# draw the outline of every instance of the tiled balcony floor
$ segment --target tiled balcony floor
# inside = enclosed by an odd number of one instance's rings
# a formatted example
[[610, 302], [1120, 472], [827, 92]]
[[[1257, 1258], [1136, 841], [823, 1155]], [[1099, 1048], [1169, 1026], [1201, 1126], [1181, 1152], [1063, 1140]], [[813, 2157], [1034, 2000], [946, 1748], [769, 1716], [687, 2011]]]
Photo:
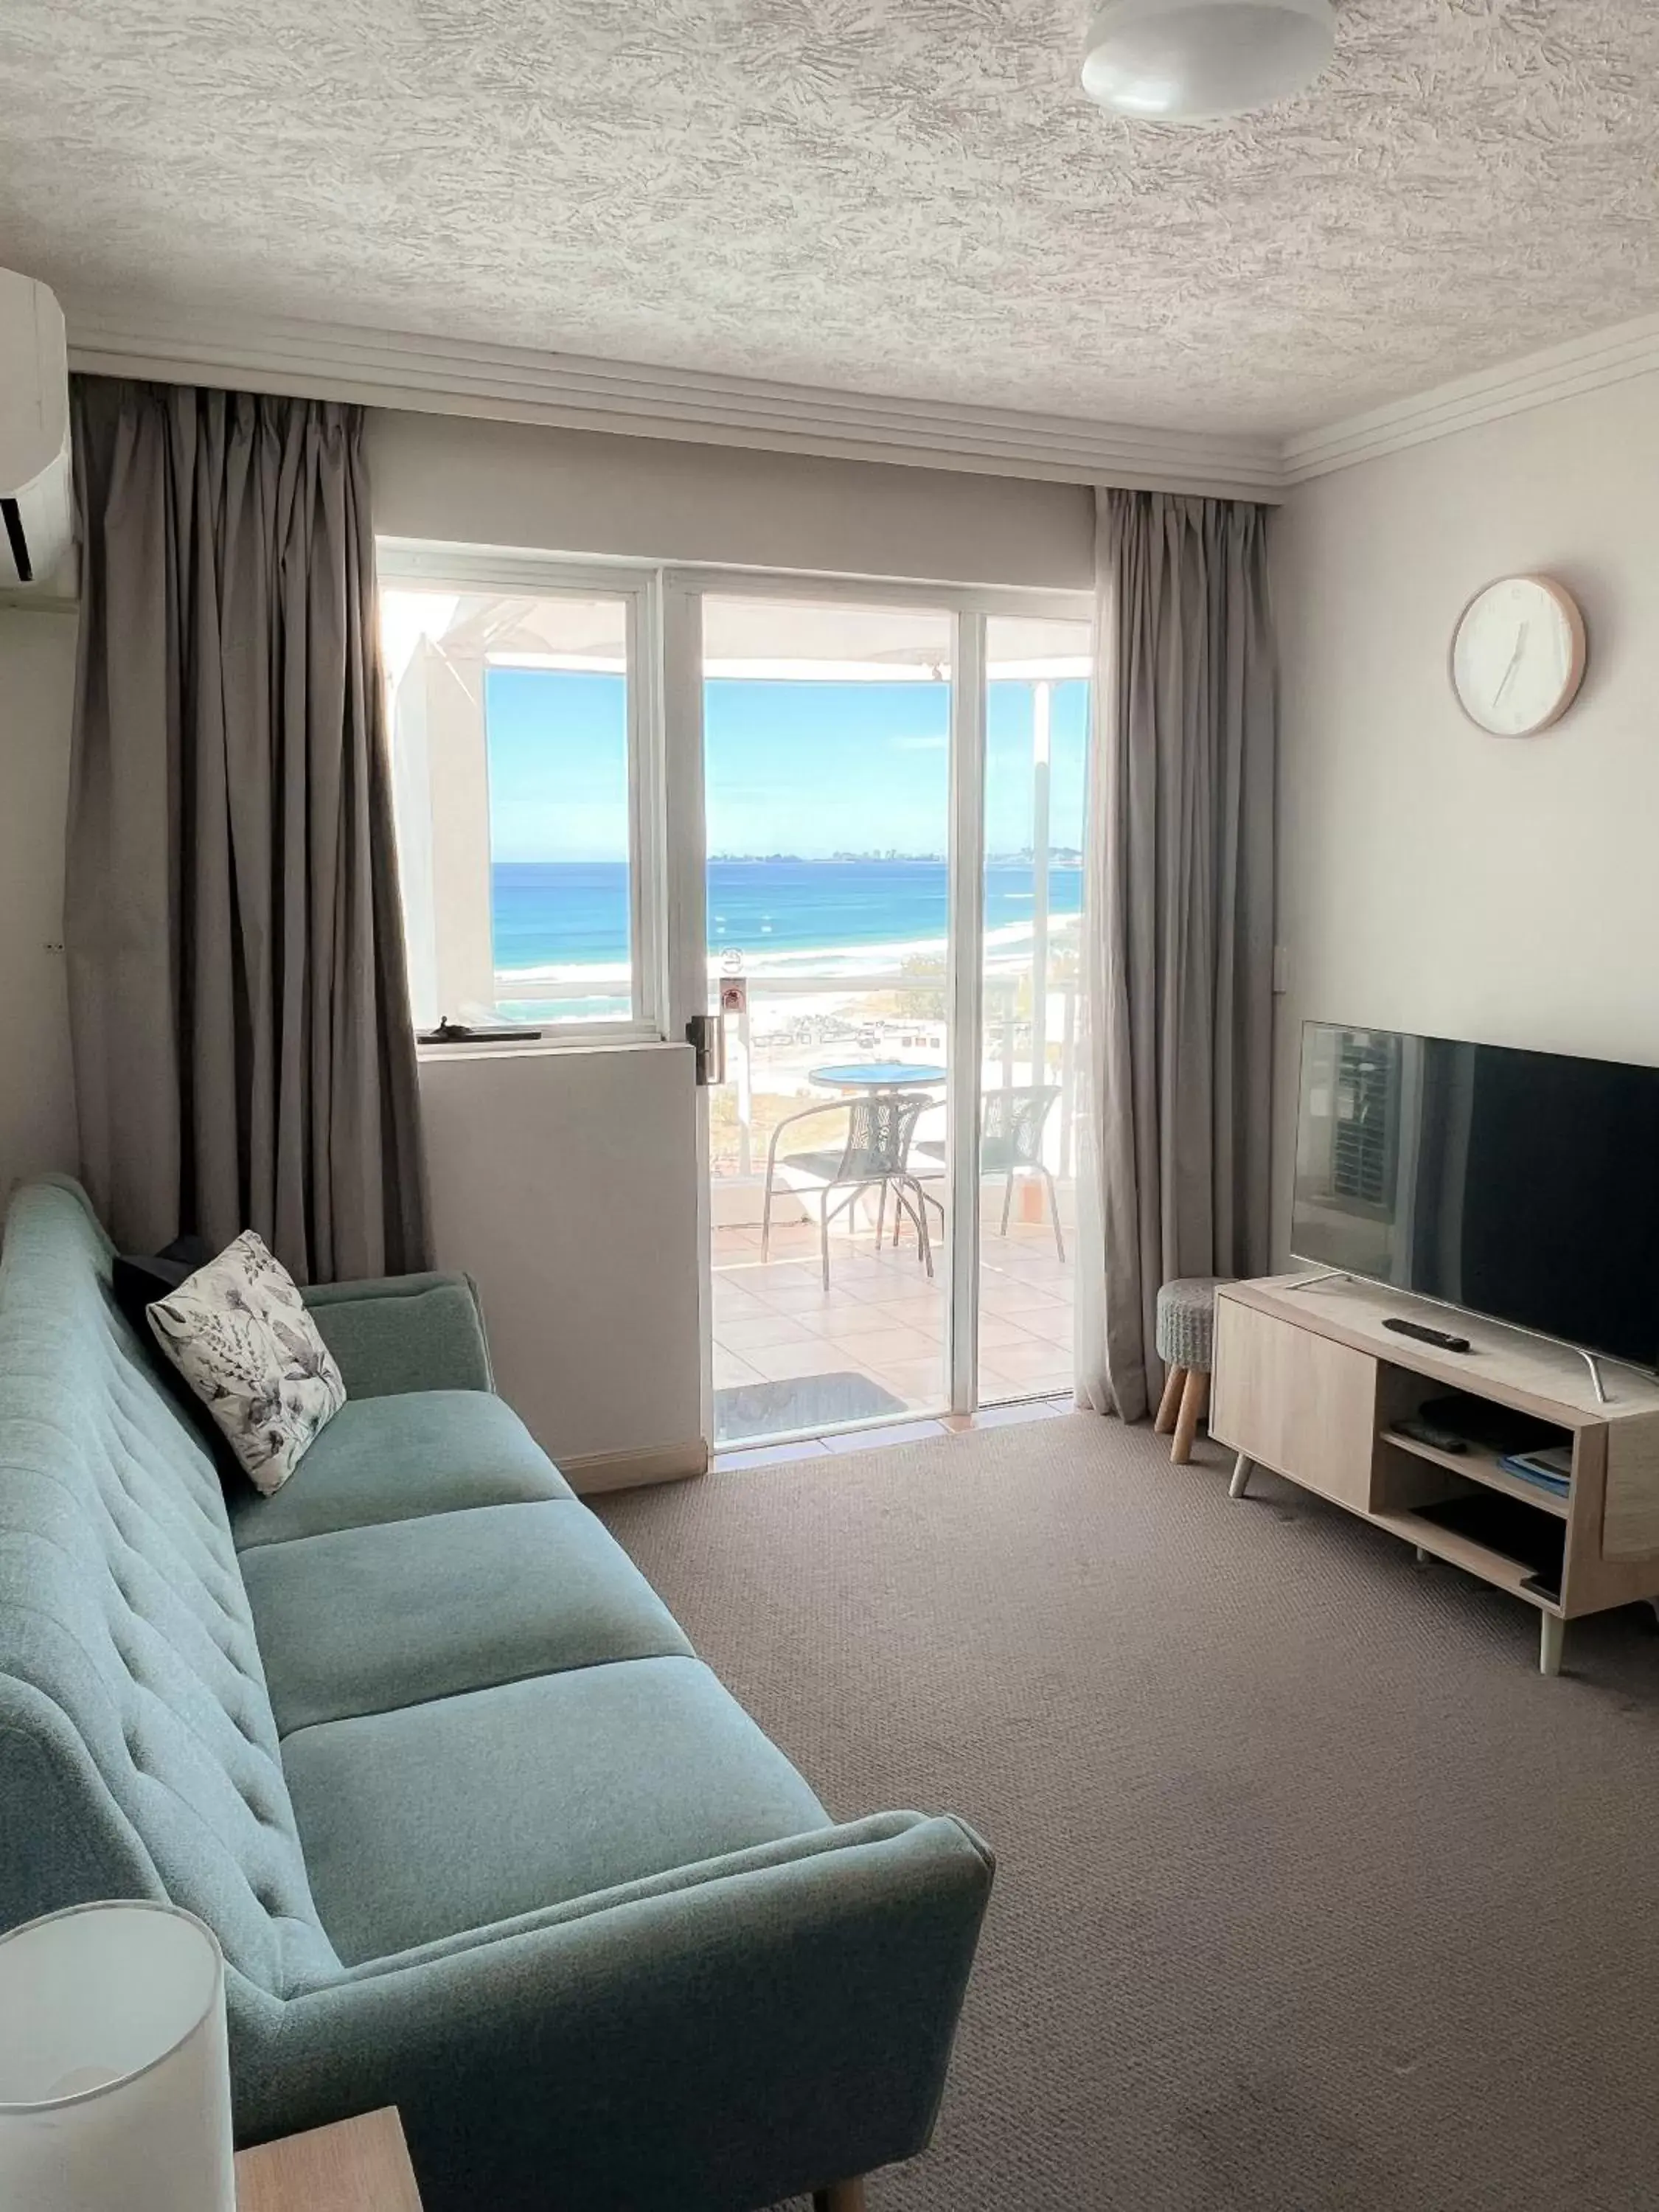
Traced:
[[[770, 1260], [763, 1262], [757, 1226], [720, 1227], [714, 1231], [714, 1384], [716, 1391], [800, 1381], [798, 1420], [788, 1418], [792, 1394], [778, 1395], [769, 1426], [775, 1432], [812, 1425], [823, 1395], [804, 1387], [825, 1376], [864, 1377], [887, 1395], [861, 1410], [890, 1413], [938, 1410], [945, 1401], [945, 1251], [936, 1243], [934, 1280], [927, 1279], [913, 1237], [878, 1247], [861, 1210], [858, 1229], [849, 1235], [842, 1223], [831, 1228], [830, 1290], [822, 1287], [817, 1225], [799, 1223], [774, 1230]], [[981, 1402], [992, 1403], [1069, 1389], [1072, 1378], [1072, 1260], [1059, 1261], [1048, 1223], [1014, 1219], [1006, 1237], [999, 1234], [1000, 1186], [981, 1231]]]

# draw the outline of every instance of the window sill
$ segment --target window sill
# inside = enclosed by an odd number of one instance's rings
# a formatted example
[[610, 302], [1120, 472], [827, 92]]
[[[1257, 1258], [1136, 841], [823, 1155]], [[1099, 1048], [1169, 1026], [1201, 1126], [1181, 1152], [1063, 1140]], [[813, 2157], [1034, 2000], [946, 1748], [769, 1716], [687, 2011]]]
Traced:
[[636, 1026], [617, 1026], [613, 1028], [585, 1027], [563, 1035], [547, 1030], [539, 1036], [518, 1039], [484, 1039], [439, 1042], [417, 1042], [416, 1054], [418, 1062], [565, 1055], [573, 1053], [614, 1053], [619, 1051], [691, 1050], [685, 1042], [664, 1038], [659, 1031]]

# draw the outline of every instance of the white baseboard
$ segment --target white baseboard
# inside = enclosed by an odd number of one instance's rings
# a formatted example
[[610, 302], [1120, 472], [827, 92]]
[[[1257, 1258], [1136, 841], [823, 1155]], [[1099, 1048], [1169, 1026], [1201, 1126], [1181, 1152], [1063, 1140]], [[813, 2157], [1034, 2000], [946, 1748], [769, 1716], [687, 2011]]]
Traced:
[[709, 1447], [702, 1438], [680, 1443], [642, 1449], [556, 1457], [560, 1471], [579, 1496], [690, 1478], [707, 1473], [709, 1463]]

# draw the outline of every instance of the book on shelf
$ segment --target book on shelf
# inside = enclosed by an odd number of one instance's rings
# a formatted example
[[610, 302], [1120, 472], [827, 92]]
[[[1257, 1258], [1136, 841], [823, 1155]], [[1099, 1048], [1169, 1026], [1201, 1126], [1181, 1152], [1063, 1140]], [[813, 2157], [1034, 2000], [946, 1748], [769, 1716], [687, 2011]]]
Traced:
[[1526, 1481], [1555, 1497], [1565, 1498], [1570, 1493], [1572, 1449], [1570, 1442], [1528, 1451], [1509, 1453], [1501, 1456], [1498, 1463], [1502, 1471]]

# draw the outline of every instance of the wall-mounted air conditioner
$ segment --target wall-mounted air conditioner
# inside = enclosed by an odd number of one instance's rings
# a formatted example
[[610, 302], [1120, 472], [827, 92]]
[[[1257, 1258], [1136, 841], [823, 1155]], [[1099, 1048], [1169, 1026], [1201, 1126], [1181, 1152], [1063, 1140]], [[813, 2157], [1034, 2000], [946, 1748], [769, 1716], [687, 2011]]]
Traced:
[[68, 583], [72, 515], [68, 379], [64, 320], [57, 301], [47, 287], [23, 275], [0, 270], [0, 590], [54, 586], [62, 590]]

